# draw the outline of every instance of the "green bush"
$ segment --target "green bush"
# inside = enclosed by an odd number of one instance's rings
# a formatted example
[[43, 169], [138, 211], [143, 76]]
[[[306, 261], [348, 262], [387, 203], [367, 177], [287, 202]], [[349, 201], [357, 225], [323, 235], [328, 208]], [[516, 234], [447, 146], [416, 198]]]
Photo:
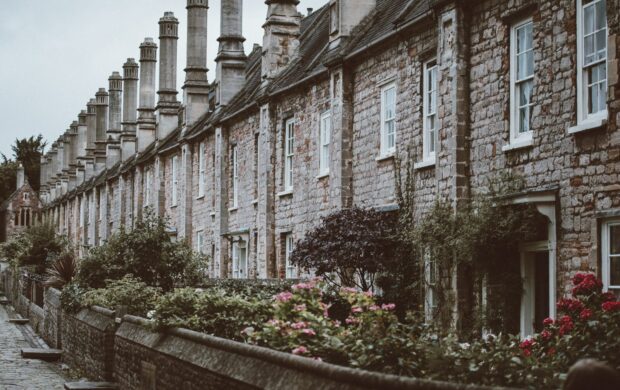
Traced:
[[214, 288], [206, 290], [190, 288], [182, 288], [166, 294], [158, 300], [152, 315], [157, 328], [181, 327], [221, 337], [237, 340], [243, 340], [241, 331], [248, 327], [258, 326], [264, 322], [270, 317], [272, 310], [270, 301], [257, 298], [252, 298], [220, 289]]
[[59, 256], [63, 253], [69, 251], [69, 246], [67, 240], [63, 237], [57, 235], [54, 228], [51, 224], [43, 224], [30, 227], [21, 233], [13, 237], [1, 246], [1, 256], [12, 262], [16, 266], [20, 267], [25, 266], [30, 267], [34, 273], [40, 274], [44, 274], [48, 266]]
[[144, 317], [154, 308], [157, 300], [161, 293], [161, 289], [149, 286], [130, 275], [128, 275], [117, 281], [109, 281], [105, 288], [90, 290], [83, 293], [80, 304], [84, 307], [99, 306], [113, 310], [123, 309], [125, 313]]
[[158, 287], [165, 291], [170, 291], [176, 286], [182, 286], [199, 284], [205, 275], [206, 259], [193, 251], [186, 241], [176, 242], [172, 240], [166, 229], [166, 221], [148, 213], [131, 231], [121, 230], [110, 237], [106, 243], [98, 247], [93, 248], [87, 256], [82, 260], [78, 274], [78, 282], [82, 285], [89, 288], [102, 288], [106, 286], [108, 280], [118, 280], [129, 274], [151, 286]]

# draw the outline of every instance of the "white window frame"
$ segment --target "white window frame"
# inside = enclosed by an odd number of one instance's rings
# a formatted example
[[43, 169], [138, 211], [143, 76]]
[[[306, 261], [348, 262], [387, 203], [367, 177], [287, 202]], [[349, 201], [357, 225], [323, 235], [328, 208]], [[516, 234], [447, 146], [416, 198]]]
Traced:
[[199, 159], [198, 163], [199, 167], [198, 166], [199, 171], [198, 186], [198, 198], [201, 198], [205, 196], [206, 180], [206, 157], [205, 159], [206, 153], [206, 147], [205, 143], [199, 143]]
[[[233, 279], [248, 279], [248, 266], [247, 245], [247, 241], [238, 241], [233, 243], [232, 248], [232, 263]], [[241, 274], [239, 265], [242, 260], [240, 257], [241, 253], [245, 253], [245, 259], [243, 259], [245, 266], [245, 274]]]
[[199, 230], [196, 234], [196, 251], [201, 254], [204, 254], [204, 232], [203, 230]]
[[239, 177], [238, 168], [238, 145], [231, 145], [231, 158], [232, 192], [232, 208], [237, 208], [238, 206]]
[[326, 111], [320, 115], [319, 136], [319, 175], [324, 176], [328, 175], [330, 170], [330, 154], [331, 132], [331, 111]]
[[437, 310], [437, 289], [438, 267], [437, 262], [433, 260], [429, 252], [427, 250], [424, 256], [424, 269], [425, 291], [425, 317], [427, 322], [431, 322], [433, 320]]
[[295, 136], [294, 132], [295, 126], [295, 122], [294, 118], [290, 118], [285, 122], [284, 135], [283, 133], [284, 143], [284, 191], [288, 192], [293, 191], [294, 181], [294, 163], [295, 141]]
[[[434, 58], [425, 62], [423, 68], [423, 155], [423, 162], [435, 162], [436, 154], [438, 143], [438, 115], [437, 111], [438, 87], [438, 67], [436, 59]], [[429, 94], [435, 94], [434, 106], [429, 98]], [[434, 71], [434, 83], [430, 83], [430, 73]], [[430, 122], [430, 117], [434, 117], [434, 127], [431, 128]]]
[[171, 169], [172, 173], [172, 183], [171, 204], [173, 207], [178, 205], [178, 155], [177, 157], [176, 155], [172, 157]]
[[148, 168], [145, 173], [145, 177], [144, 202], [145, 207], [150, 205], [151, 200], [151, 196], [150, 194], [152, 186], [152, 172], [150, 168]]
[[520, 120], [520, 112], [519, 99], [520, 85], [530, 81], [534, 84], [534, 69], [532, 74], [520, 80], [517, 79], [518, 75], [518, 60], [517, 62], [518, 49], [517, 38], [518, 30], [528, 25], [532, 25], [532, 56], [534, 55], [533, 50], [533, 19], [529, 17], [519, 21], [511, 27], [510, 46], [510, 138], [510, 145], [523, 144], [530, 144], [532, 140], [532, 129], [531, 129], [533, 106], [531, 97], [529, 104], [525, 105], [529, 108], [530, 122], [528, 131], [520, 133], [519, 131], [521, 123]]
[[610, 254], [610, 246], [611, 242], [610, 231], [612, 226], [620, 226], [620, 217], [603, 222], [601, 228], [601, 253], [602, 257], [601, 262], [602, 268], [603, 290], [606, 291], [613, 290], [620, 293], [620, 285], [610, 285], [610, 259], [613, 257], [620, 258], [620, 254]]
[[[381, 108], [380, 141], [380, 151], [381, 157], [389, 156], [394, 154], [396, 149], [397, 136], [396, 121], [397, 93], [396, 84], [395, 82], [391, 82], [384, 85], [381, 89]], [[393, 117], [388, 117], [387, 114], [388, 109], [386, 96], [389, 91], [393, 91], [394, 95]], [[388, 134], [386, 124], [389, 122], [393, 122], [393, 145], [389, 145], [389, 140], [390, 134]]]
[[[608, 37], [609, 33], [607, 19], [605, 27], [606, 33], [605, 46], [606, 44], [606, 53], [604, 58], [586, 66], [584, 62], [585, 49], [584, 48], [584, 21], [585, 9], [592, 6], [600, 1], [605, 2], [605, 0], [594, 0], [586, 3], [584, 0], [576, 0], [577, 12], [577, 126], [568, 130], [570, 133], [599, 126], [608, 118], [607, 104], [604, 109], [594, 113], [588, 113], [589, 100], [588, 95], [587, 68], [605, 62], [607, 74], [605, 78], [605, 83], [608, 87]], [[604, 91], [607, 97], [607, 87]]]
[[285, 264], [286, 279], [294, 279], [298, 277], [297, 268], [290, 263], [292, 253], [294, 248], [294, 241], [292, 232], [285, 234], [284, 244]]

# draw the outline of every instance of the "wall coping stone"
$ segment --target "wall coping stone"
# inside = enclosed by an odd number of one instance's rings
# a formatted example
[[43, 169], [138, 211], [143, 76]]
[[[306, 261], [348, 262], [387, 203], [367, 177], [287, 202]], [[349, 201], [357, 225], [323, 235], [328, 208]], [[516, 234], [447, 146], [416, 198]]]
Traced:
[[[172, 336], [225, 352], [239, 355], [291, 369], [300, 371], [318, 378], [326, 378], [333, 381], [365, 388], [398, 389], [444, 389], [457, 390], [492, 389], [487, 387], [396, 376], [339, 366], [262, 347], [237, 342], [182, 328], [167, 329], [162, 333], [156, 333], [149, 328], [153, 323], [146, 319], [130, 315], [124, 315], [121, 327], [117, 330], [116, 337], [121, 337], [156, 350], [161, 353], [170, 354], [170, 351], [163, 350], [162, 345], [167, 336]], [[149, 333], [147, 335], [137, 335], [137, 333], [129, 324], [136, 326]], [[176, 359], [187, 360], [181, 351], [174, 351]], [[200, 362], [189, 360], [190, 363], [201, 366]]]

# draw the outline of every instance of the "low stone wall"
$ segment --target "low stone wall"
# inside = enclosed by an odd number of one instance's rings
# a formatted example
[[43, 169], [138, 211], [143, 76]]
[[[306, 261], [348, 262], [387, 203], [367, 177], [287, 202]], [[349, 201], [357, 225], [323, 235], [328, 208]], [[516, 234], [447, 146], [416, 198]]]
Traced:
[[53, 288], [48, 288], [45, 293], [44, 300], [44, 314], [45, 320], [41, 331], [41, 335], [48, 345], [53, 348], [62, 349], [62, 314], [60, 298], [60, 291]]
[[73, 367], [77, 368], [90, 378], [94, 380], [113, 380], [114, 358], [114, 335], [117, 327], [114, 312], [103, 308], [93, 307], [89, 309], [84, 309], [75, 314], [62, 314], [62, 337], [63, 361]]
[[289, 354], [219, 338], [183, 329], [175, 329], [162, 334], [149, 330], [147, 320], [126, 315], [116, 333], [115, 350], [115, 377], [121, 389], [199, 389], [212, 390], [225, 388], [244, 389], [313, 389], [336, 390], [369, 389], [483, 389], [478, 387], [400, 377], [347, 368], [319, 362]]
[[43, 308], [38, 306], [32, 302], [28, 302], [28, 313], [27, 318], [29, 318], [29, 322], [31, 326], [35, 332], [41, 335], [43, 332], [44, 327], [44, 323], [46, 319], [45, 312]]

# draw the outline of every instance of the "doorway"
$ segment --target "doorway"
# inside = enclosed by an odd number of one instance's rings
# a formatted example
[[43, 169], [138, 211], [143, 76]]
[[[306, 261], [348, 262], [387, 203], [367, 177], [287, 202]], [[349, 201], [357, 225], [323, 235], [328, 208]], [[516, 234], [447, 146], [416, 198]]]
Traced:
[[543, 320], [548, 317], [552, 316], [552, 307], [554, 307], [551, 278], [552, 272], [551, 267], [549, 250], [547, 248], [547, 242], [541, 242], [539, 243], [531, 243], [525, 246], [521, 252], [521, 275], [523, 282], [523, 292], [521, 306], [521, 336], [526, 337], [543, 330]]

